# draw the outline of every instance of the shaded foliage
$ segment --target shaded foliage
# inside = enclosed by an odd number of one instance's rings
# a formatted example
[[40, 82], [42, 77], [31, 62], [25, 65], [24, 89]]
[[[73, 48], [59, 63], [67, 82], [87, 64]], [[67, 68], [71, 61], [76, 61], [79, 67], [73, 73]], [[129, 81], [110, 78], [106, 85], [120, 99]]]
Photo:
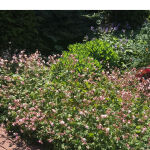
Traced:
[[8, 49], [10, 49], [12, 54], [16, 49], [27, 49], [27, 52], [33, 52], [37, 49], [39, 49], [44, 55], [55, 53], [61, 53], [62, 50], [66, 49], [68, 44], [77, 42], [81, 42], [84, 36], [89, 30], [90, 26], [94, 23], [93, 19], [85, 17], [84, 15], [88, 13], [93, 13], [93, 11], [72, 11], [74, 10], [68, 11], [44, 11], [40, 10], [42, 11], [0, 11], [0, 29], [1, 27], [0, 36], [1, 40], [0, 43], [0, 51], [2, 52]]
[[140, 25], [145, 19], [149, 15], [149, 11], [119, 11], [121, 10], [114, 11], [108, 10], [110, 11], [96, 10], [92, 11], [88, 10], [62, 10], [64, 11], [56, 10], [42, 10], [22, 11], [18, 11], [13, 10], [9, 11], [0, 11], [0, 29], [1, 27], [0, 36], [1, 39], [0, 44], [0, 53], [4, 52], [4, 51], [8, 50], [12, 55], [17, 48], [19, 52], [21, 49], [26, 49], [28, 53], [35, 52], [37, 48], [42, 54], [47, 55], [54, 53], [60, 53], [64, 50], [67, 50], [67, 45], [75, 43], [82, 42], [85, 35], [89, 35], [91, 32], [91, 26], [96, 26], [96, 21], [99, 26], [107, 26], [107, 24], [115, 23], [114, 24], [120, 23], [120, 27], [129, 23], [133, 27]]
[[89, 14], [94, 12], [92, 11], [87, 11], [89, 12], [84, 11], [64, 10], [66, 11], [36, 11], [37, 16], [41, 18], [40, 22], [40, 26], [39, 30], [38, 30], [42, 39], [44, 45], [43, 49], [46, 50], [52, 49], [50, 50], [54, 52], [52, 53], [61, 53], [59, 52], [67, 48], [68, 44], [78, 42], [82, 42], [84, 35], [88, 32], [91, 25], [95, 24], [95, 20], [90, 18], [85, 17], [84, 15], [88, 13]]
[[101, 22], [104, 24], [114, 23], [115, 24], [120, 24], [120, 27], [123, 28], [127, 23], [130, 24], [131, 27], [134, 28], [140, 27], [143, 23], [148, 17], [150, 14], [150, 12], [147, 10], [108, 10], [104, 11], [100, 11], [101, 17]]
[[[11, 50], [16, 49], [32, 49], [36, 47], [36, 43], [38, 35], [37, 27], [38, 23], [37, 24], [37, 19], [35, 16], [35, 15], [34, 11], [0, 11], [0, 29], [1, 27], [0, 34], [0, 51], [3, 51], [9, 48], [11, 48]], [[13, 53], [13, 51], [10, 52]]]

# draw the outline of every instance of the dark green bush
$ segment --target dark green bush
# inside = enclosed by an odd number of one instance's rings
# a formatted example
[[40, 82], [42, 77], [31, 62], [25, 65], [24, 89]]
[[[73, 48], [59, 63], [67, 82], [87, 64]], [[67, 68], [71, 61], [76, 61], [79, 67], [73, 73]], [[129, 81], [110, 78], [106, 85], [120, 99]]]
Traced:
[[81, 56], [85, 57], [89, 56], [92, 57], [97, 60], [102, 63], [103, 68], [108, 68], [107, 64], [108, 65], [109, 63], [109, 67], [117, 67], [119, 64], [119, 57], [118, 55], [114, 50], [109, 43], [101, 40], [95, 39], [97, 40], [90, 41], [82, 44], [78, 43], [73, 45], [69, 45], [69, 48], [68, 48], [70, 52], [78, 54], [79, 56], [83, 55]]
[[1, 27], [0, 36], [0, 55], [2, 54], [1, 53], [9, 48], [9, 53], [13, 54], [16, 49], [20, 50], [24, 49], [28, 50], [29, 53], [33, 53], [37, 49], [44, 55], [48, 56], [47, 55], [55, 53], [57, 54], [62, 52], [62, 50], [66, 49], [68, 45], [69, 44], [82, 41], [82, 40], [84, 36], [89, 30], [90, 26], [95, 24], [95, 22], [94, 18], [89, 18], [84, 15], [89, 14], [95, 13], [92, 11], [78, 11], [70, 10], [62, 11], [54, 10], [48, 11], [42, 10], [38, 11], [34, 10], [24, 10], [20, 11], [12, 10], [8, 11], [4, 10], [5, 11], [0, 11], [0, 29]]
[[105, 11], [100, 11], [100, 19], [99, 19], [100, 21], [103, 25], [112, 23], [116, 24], [120, 24], [120, 29], [124, 27], [128, 23], [131, 27], [135, 29], [143, 24], [148, 18], [150, 14], [150, 11], [146, 10], [107, 10]]
[[1, 37], [0, 44], [0, 54], [9, 48], [9, 53], [13, 54], [15, 49], [23, 49], [34, 50], [39, 47], [38, 34], [37, 28], [38, 26], [38, 20], [36, 16], [34, 11], [17, 11], [11, 10], [9, 11], [0, 11], [0, 29], [1, 27], [0, 34], [0, 39]]

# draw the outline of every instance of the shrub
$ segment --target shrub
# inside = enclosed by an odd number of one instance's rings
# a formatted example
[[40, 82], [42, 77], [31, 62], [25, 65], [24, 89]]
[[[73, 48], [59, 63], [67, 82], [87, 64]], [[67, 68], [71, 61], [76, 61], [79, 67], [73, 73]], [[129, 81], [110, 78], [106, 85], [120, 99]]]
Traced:
[[143, 11], [139, 10], [109, 10], [104, 13], [104, 17], [105, 23], [120, 23], [122, 27], [127, 23], [128, 23], [134, 28], [136, 28], [142, 24], [143, 24], [143, 23], [149, 16], [150, 12], [146, 10], [141, 10]]
[[0, 109], [4, 115], [0, 117], [6, 121], [8, 129], [21, 134], [27, 138], [34, 139], [40, 143], [44, 143], [49, 142], [53, 149], [134, 149], [148, 149], [150, 146], [149, 140], [150, 128], [149, 94], [149, 90], [150, 80], [145, 80], [145, 82], [139, 82], [135, 77], [136, 70], [122, 74], [120, 74], [119, 70], [114, 71], [110, 74], [106, 72], [101, 72], [96, 66], [91, 58], [86, 57], [82, 62], [83, 67], [82, 71], [78, 71], [79, 61], [77, 55], [67, 53], [63, 55], [61, 59], [56, 59], [55, 61], [56, 56], [50, 56], [46, 66], [40, 55], [36, 53], [28, 57], [23, 53], [16, 57], [15, 55], [10, 63], [6, 60], [0, 59], [0, 75]]
[[53, 53], [57, 54], [58, 53], [62, 53], [62, 50], [67, 48], [68, 44], [81, 41], [91, 25], [96, 23], [95, 22], [95, 17], [89, 18], [85, 16], [87, 15], [91, 15], [96, 11], [70, 10], [65, 10], [61, 11], [57, 10], [17, 10], [19, 11], [13, 10], [1, 10], [0, 13], [0, 29], [1, 27], [0, 36], [0, 54], [1, 56], [4, 51], [9, 49], [10, 54], [11, 53], [15, 53], [13, 52], [17, 49], [19, 50], [24, 49], [28, 50], [29, 53], [33, 53], [36, 49], [40, 50], [41, 53], [46, 56]]
[[97, 40], [90, 41], [82, 44], [78, 43], [76, 44], [70, 45], [68, 49], [69, 49], [70, 52], [77, 54], [80, 56], [81, 54], [84, 58], [85, 57], [89, 56], [92, 57], [100, 62], [101, 62], [103, 68], [107, 68], [107, 64], [109, 64], [111, 68], [112, 67], [117, 67], [119, 64], [119, 59], [118, 55], [114, 50], [109, 43], [101, 40], [95, 39]]
[[25, 11], [5, 10], [1, 10], [0, 13], [0, 29], [1, 27], [0, 36], [1, 39], [0, 44], [0, 54], [1, 56], [4, 51], [9, 49], [9, 53], [13, 54], [16, 49], [26, 49], [31, 50], [36, 49], [40, 44], [38, 43], [40, 43], [38, 35], [38, 31], [37, 29], [39, 25], [38, 21], [38, 17], [36, 15], [34, 11]]
[[141, 67], [146, 66], [150, 64], [150, 43], [149, 45], [150, 41], [150, 35], [149, 37], [150, 28], [150, 22], [145, 22], [142, 27], [138, 32], [138, 33], [135, 38], [135, 43], [138, 54], [137, 57], [138, 55], [137, 59], [137, 63], [138, 67]]
[[109, 27], [103, 27], [105, 28], [99, 27], [93, 30], [93, 35], [92, 33], [89, 37], [89, 40], [97, 38], [103, 41], [107, 41], [110, 44], [114, 51], [118, 53], [120, 60], [120, 69], [123, 68], [132, 68], [136, 67], [137, 68], [149, 65], [150, 64], [150, 60], [149, 41], [149, 29], [150, 29], [149, 25], [150, 23], [149, 22], [145, 22], [142, 26], [142, 27], [134, 31], [129, 29], [130, 26], [128, 24], [128, 27], [123, 29], [120, 32], [118, 29], [119, 25], [116, 26], [112, 25]]
[[93, 71], [95, 71], [96, 68], [100, 68], [97, 70], [101, 71], [102, 66], [101, 65], [99, 62], [91, 57], [87, 57], [87, 55], [85, 58], [85, 55], [80, 55], [68, 52], [64, 52], [62, 56], [64, 57], [60, 58], [57, 64], [52, 65], [51, 69], [52, 71], [52, 79], [56, 79], [56, 76], [62, 77], [63, 82], [64, 80], [68, 80], [72, 75], [69, 73], [72, 72], [78, 76], [78, 74], [82, 74], [86, 73], [87, 74]]

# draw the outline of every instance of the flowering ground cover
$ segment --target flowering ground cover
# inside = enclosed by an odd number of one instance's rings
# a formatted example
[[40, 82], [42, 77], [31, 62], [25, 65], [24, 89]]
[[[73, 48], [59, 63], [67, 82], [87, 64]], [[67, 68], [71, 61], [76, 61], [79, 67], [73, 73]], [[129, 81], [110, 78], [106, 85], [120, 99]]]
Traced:
[[103, 150], [108, 149], [113, 150], [120, 149], [124, 150], [129, 149], [150, 149], [150, 108], [150, 79], [143, 80], [135, 77], [136, 69], [129, 70], [120, 73], [119, 69], [115, 69], [108, 72], [102, 69], [100, 62], [96, 61], [91, 57], [85, 57], [84, 59], [80, 56], [73, 53], [64, 53], [62, 56], [58, 55], [49, 56], [47, 62], [44, 61], [38, 52], [29, 56], [28, 56], [22, 52], [17, 56], [14, 55], [11, 61], [0, 58], [0, 111], [2, 115], [0, 117], [1, 121], [5, 122], [8, 130], [13, 131], [16, 136], [20, 135], [26, 139], [30, 139], [30, 142], [35, 141], [48, 146], [48, 149], [52, 149], [56, 150], [61, 149], [78, 149]]

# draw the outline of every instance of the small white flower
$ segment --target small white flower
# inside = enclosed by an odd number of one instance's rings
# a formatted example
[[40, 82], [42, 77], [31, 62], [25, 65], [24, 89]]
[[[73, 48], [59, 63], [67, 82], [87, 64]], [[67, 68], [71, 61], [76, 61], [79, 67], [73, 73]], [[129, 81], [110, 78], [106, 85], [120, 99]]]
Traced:
[[84, 115], [84, 114], [81, 110], [79, 113], [80, 115]]
[[90, 127], [87, 125], [85, 125], [85, 128], [88, 129]]
[[128, 113], [131, 113], [131, 110], [128, 110]]
[[62, 120], [61, 119], [60, 124], [64, 125], [62, 124], [64, 124], [66, 123]]
[[56, 113], [56, 110], [54, 109], [52, 109], [52, 112]]
[[106, 133], [109, 133], [110, 128], [106, 128]]

